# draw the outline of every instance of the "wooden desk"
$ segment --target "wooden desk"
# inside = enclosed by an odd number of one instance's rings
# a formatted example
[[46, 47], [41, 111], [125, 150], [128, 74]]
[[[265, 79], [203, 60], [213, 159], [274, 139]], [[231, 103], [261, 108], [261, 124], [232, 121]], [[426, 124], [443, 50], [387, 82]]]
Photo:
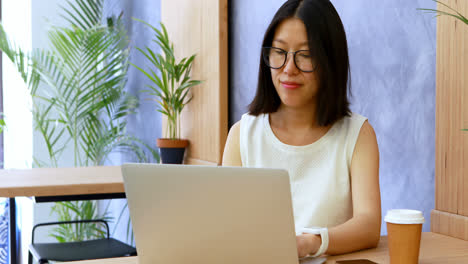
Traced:
[[[468, 241], [458, 239], [434, 233], [423, 233], [422, 236], [420, 252], [419, 264], [457, 264], [468, 263]], [[335, 264], [337, 260], [368, 259], [381, 264], [389, 263], [387, 237], [382, 237], [377, 248], [338, 256], [329, 257], [326, 263], [329, 264]], [[127, 257], [125, 258], [119, 258], [102, 260], [96, 260], [73, 262], [67, 262], [72, 264], [138, 264], [137, 257]]]
[[[16, 214], [15, 197], [21, 196], [32, 197], [37, 201], [47, 202], [56, 201], [108, 199], [125, 197], [124, 190], [123, 180], [120, 166], [100, 166], [98, 167], [62, 168], [43, 168], [12, 170], [0, 170], [0, 197], [6, 197], [10, 198], [9, 206], [10, 214], [10, 245], [17, 245], [16, 240]], [[19, 253], [16, 246], [10, 246], [9, 251], [10, 263], [16, 263], [17, 254]]]
[[[422, 233], [420, 251], [419, 264], [455, 264], [468, 263], [468, 241], [463, 240], [435, 233], [427, 232]], [[344, 255], [329, 257], [327, 263], [334, 264], [336, 260], [357, 259], [368, 259], [378, 263], [389, 263], [388, 248], [387, 237], [382, 237], [377, 248]]]
[[98, 167], [62, 168], [42, 168], [15, 170], [0, 170], [0, 197], [11, 197], [24, 196], [28, 197], [49, 196], [81, 195], [96, 194], [123, 193], [124, 189], [120, 166], [100, 166]]

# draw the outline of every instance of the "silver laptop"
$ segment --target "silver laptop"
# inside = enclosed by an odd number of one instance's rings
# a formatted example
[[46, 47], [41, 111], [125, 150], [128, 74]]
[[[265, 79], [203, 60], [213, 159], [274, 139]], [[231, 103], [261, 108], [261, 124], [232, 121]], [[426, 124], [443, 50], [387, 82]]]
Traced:
[[176, 165], [140, 164], [126, 164], [121, 166], [138, 255], [138, 264], [238, 264], [242, 263], [269, 264], [297, 264], [298, 260], [289, 179], [286, 170]]

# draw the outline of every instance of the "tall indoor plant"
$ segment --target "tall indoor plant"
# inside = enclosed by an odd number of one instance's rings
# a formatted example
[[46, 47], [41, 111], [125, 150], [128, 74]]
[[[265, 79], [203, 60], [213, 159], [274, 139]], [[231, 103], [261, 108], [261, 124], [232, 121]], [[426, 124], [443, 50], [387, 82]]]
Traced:
[[[158, 153], [137, 138], [126, 133], [126, 119], [139, 105], [136, 97], [127, 93], [124, 88], [127, 78], [129, 48], [127, 35], [122, 22], [122, 16], [103, 18], [103, 0], [77, 0], [69, 3], [68, 8], [63, 8], [63, 16], [71, 25], [67, 27], [52, 27], [48, 34], [50, 42], [50, 50], [37, 50], [29, 55], [10, 43], [2, 27], [0, 27], [0, 48], [16, 66], [29, 89], [32, 99], [32, 110], [35, 130], [41, 134], [46, 146], [48, 155], [47, 160], [35, 158], [35, 166], [57, 167], [64, 149], [69, 148], [73, 150], [73, 165], [78, 166], [91, 166], [104, 165], [110, 153], [116, 151], [133, 153], [139, 161], [146, 161], [146, 150], [153, 154], [154, 159], [158, 159]], [[58, 202], [53, 209], [58, 215], [60, 220], [75, 220], [91, 218], [105, 218], [106, 214], [97, 214], [96, 202], [85, 201], [81, 202]], [[94, 224], [85, 225], [61, 225], [52, 235], [60, 241], [71, 241], [103, 237], [102, 229]]]
[[[132, 65], [145, 75], [151, 82], [150, 89], [143, 91], [156, 98], [153, 99], [160, 105], [158, 111], [167, 117], [167, 125], [166, 138], [157, 139], [157, 144], [161, 152], [161, 159], [163, 163], [172, 163], [179, 164], [183, 163], [184, 152], [189, 142], [185, 139], [181, 139], [180, 132], [180, 116], [183, 109], [191, 100], [190, 89], [194, 86], [199, 85], [203, 81], [196, 80], [192, 80], [190, 76], [193, 62], [196, 56], [195, 54], [187, 58], [182, 58], [178, 63], [175, 57], [174, 47], [170, 40], [165, 26], [160, 22], [161, 30], [142, 20], [134, 19], [143, 23], [152, 29], [154, 34], [154, 41], [162, 51], [162, 54], [155, 52], [151, 47], [137, 48], [139, 52], [144, 55], [150, 65], [146, 70], [132, 63]], [[160, 75], [155, 71], [159, 71]]]

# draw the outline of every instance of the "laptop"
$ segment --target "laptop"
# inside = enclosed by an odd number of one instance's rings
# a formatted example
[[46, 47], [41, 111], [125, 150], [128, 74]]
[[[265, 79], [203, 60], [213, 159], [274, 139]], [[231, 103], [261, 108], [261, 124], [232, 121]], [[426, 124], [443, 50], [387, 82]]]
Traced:
[[235, 264], [244, 263], [267, 264], [299, 264], [296, 246], [296, 238], [293, 215], [289, 179], [287, 171], [278, 169], [272, 169], [178, 165], [142, 164], [123, 164], [122, 171], [126, 195], [135, 238], [139, 264]]

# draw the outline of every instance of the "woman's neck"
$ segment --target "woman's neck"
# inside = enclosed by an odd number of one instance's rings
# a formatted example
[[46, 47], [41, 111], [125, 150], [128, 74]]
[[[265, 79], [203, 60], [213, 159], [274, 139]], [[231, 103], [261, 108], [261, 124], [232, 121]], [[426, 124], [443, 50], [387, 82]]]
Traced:
[[324, 127], [318, 125], [315, 111], [311, 107], [302, 109], [287, 107], [281, 107], [275, 112], [270, 114], [269, 120], [271, 129], [277, 138], [282, 142], [289, 145], [301, 146], [311, 144], [317, 141], [327, 133], [331, 127], [331, 125]]
[[275, 126], [284, 128], [297, 129], [313, 129], [319, 127], [317, 118], [316, 117], [316, 112], [314, 107], [310, 107], [294, 108], [281, 105], [275, 113], [270, 114], [270, 120]]

